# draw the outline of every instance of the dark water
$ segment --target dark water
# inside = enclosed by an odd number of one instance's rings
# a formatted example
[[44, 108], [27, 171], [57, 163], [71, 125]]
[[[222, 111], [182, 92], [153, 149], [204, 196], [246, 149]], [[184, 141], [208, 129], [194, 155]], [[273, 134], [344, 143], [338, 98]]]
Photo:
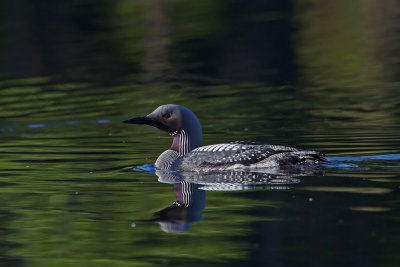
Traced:
[[[12, 1], [1, 3], [0, 61], [0, 260], [4, 266], [151, 266], [155, 265], [194, 266], [220, 265], [239, 266], [255, 265], [260, 266], [394, 266], [400, 264], [400, 93], [399, 4], [395, 2], [337, 1], [333, 2], [301, 1], [158, 1], [72, 1], [61, 4], [48, 1]], [[287, 180], [281, 178], [258, 184], [260, 176], [246, 183], [214, 177], [190, 177], [185, 181], [154, 175], [152, 165], [160, 153], [170, 146], [171, 137], [153, 128], [122, 124], [123, 119], [148, 114], [156, 107], [166, 103], [183, 104], [195, 112], [203, 125], [204, 144], [243, 140], [285, 145], [321, 151], [327, 155], [329, 163]], [[176, 207], [174, 203], [184, 190], [191, 193], [190, 207]]]

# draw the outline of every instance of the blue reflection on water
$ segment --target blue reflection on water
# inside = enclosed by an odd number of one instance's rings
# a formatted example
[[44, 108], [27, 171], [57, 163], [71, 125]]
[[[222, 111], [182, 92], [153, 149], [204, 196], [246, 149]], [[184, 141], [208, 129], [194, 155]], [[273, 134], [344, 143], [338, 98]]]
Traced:
[[[328, 157], [327, 159], [327, 163], [323, 165], [324, 167], [339, 168], [350, 168], [367, 169], [365, 168], [360, 168], [357, 164], [353, 163], [348, 163], [350, 162], [354, 162], [373, 161], [378, 160], [393, 161], [400, 160], [400, 154], [386, 154], [384, 155], [378, 155], [362, 156], [358, 156], [336, 157]], [[400, 167], [399, 165], [383, 165], [379, 167], [383, 167], [388, 168], [396, 167]]]
[[[0, 132], [5, 132], [14, 133], [17, 129], [26, 127], [31, 129], [47, 127], [55, 127], [63, 125], [68, 125], [73, 126], [78, 125], [82, 123], [82, 121], [74, 120], [76, 121], [71, 121], [52, 123], [36, 123], [24, 124], [12, 125], [14, 127], [10, 127], [11, 125], [1, 125]], [[90, 123], [103, 124], [111, 123], [113, 121], [109, 119], [101, 119]]]
[[104, 120], [97, 120], [97, 123], [101, 124], [110, 123], [111, 121], [107, 119], [102, 119]]
[[146, 172], [150, 173], [151, 174], [155, 174], [155, 165], [154, 163], [152, 164], [146, 164], [134, 167], [133, 170], [133, 171]]
[[81, 122], [77, 121], [69, 121], [65, 123], [68, 125], [77, 125]]
[[29, 123], [28, 128], [37, 128], [46, 127], [46, 124], [41, 123], [38, 123], [34, 124], [30, 124]]
[[375, 160], [400, 160], [400, 154], [388, 154], [384, 155], [379, 155], [363, 156], [359, 156], [339, 157], [329, 157], [327, 158], [328, 162], [333, 161], [338, 161], [342, 162], [351, 161], [355, 161], [360, 162], [358, 161]]

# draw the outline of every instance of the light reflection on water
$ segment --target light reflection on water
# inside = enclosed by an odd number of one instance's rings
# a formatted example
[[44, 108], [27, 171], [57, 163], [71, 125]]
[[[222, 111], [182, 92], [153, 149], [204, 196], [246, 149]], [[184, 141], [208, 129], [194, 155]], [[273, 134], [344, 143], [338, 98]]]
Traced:
[[[327, 157], [327, 163], [316, 166], [301, 169], [296, 172], [289, 172], [277, 169], [264, 169], [257, 172], [233, 171], [209, 174], [195, 173], [181, 173], [173, 171], [165, 171], [155, 170], [154, 164], [147, 164], [141, 165], [129, 169], [138, 172], [146, 172], [158, 175], [158, 181], [162, 183], [173, 184], [177, 199], [172, 206], [168, 207], [154, 214], [159, 218], [146, 221], [158, 223], [163, 231], [170, 233], [182, 233], [190, 230], [190, 224], [197, 222], [202, 220], [201, 213], [205, 207], [205, 191], [226, 191], [249, 190], [290, 190], [295, 186], [301, 191], [361, 194], [387, 194], [393, 192], [392, 189], [380, 187], [330, 186], [306, 186], [296, 185], [303, 181], [298, 177], [303, 176], [321, 175], [324, 168], [349, 169], [364, 171], [369, 168], [361, 168], [355, 164], [350, 164], [346, 162], [355, 162], [368, 161], [370, 165], [372, 160], [377, 160], [394, 161], [398, 163], [400, 159], [400, 154], [392, 154], [388, 155], [382, 155], [351, 157]], [[376, 206], [354, 206], [348, 207], [349, 210], [371, 212], [386, 212], [391, 210], [390, 207]], [[380, 166], [383, 167], [400, 167], [398, 166]], [[391, 179], [386, 182], [396, 182]], [[308, 201], [313, 201], [312, 196]], [[317, 168], [323, 168], [317, 172]]]
[[[292, 91], [282, 89], [278, 91], [254, 86], [251, 91], [231, 96], [224, 87], [218, 97], [205, 98], [197, 105], [193, 100], [169, 97], [138, 106], [131, 102], [139, 92], [135, 90], [131, 98], [129, 90], [107, 95], [107, 99], [116, 105], [83, 105], [81, 101], [66, 114], [62, 104], [47, 119], [40, 113], [27, 117], [19, 115], [33, 112], [32, 106], [23, 107], [9, 114], [1, 124], [3, 141], [0, 146], [2, 208], [4, 216], [0, 222], [8, 257], [39, 260], [40, 254], [52, 258], [59, 253], [71, 259], [81, 250], [84, 258], [101, 257], [99, 250], [106, 250], [110, 258], [126, 259], [139, 257], [163, 259], [176, 254], [177, 249], [197, 256], [197, 260], [208, 257], [210, 249], [228, 255], [227, 262], [256, 258], [247, 253], [263, 253], [271, 247], [278, 248], [283, 254], [300, 256], [306, 250], [318, 251], [318, 236], [334, 240], [343, 240], [348, 237], [343, 231], [353, 231], [353, 225], [363, 222], [350, 246], [370, 248], [377, 238], [386, 238], [385, 246], [396, 247], [397, 238], [390, 237], [386, 229], [397, 230], [398, 211], [399, 169], [385, 166], [399, 166], [399, 153], [396, 138], [399, 129], [392, 125], [380, 129], [374, 126], [376, 121], [365, 120], [352, 132], [352, 121], [343, 121], [339, 134], [334, 133], [339, 124], [326, 113], [311, 119], [303, 114], [289, 101], [278, 108], [270, 105], [271, 99], [291, 97]], [[220, 177], [192, 177], [187, 181], [169, 179], [170, 185], [155, 175], [153, 163], [160, 153], [171, 144], [170, 136], [149, 127], [128, 127], [121, 122], [127, 117], [146, 114], [159, 104], [182, 101], [195, 110], [203, 125], [205, 144], [239, 140], [245, 140], [287, 145], [322, 151], [328, 155], [328, 165], [318, 167], [319, 174], [310, 172], [279, 184], [257, 183], [236, 178], [234, 184]], [[191, 182], [197, 193], [204, 194], [204, 199], [194, 206], [173, 206], [179, 197], [172, 189], [183, 182]], [[253, 92], [257, 105], [232, 109], [243, 95], [250, 100]], [[78, 100], [91, 94], [81, 89], [76, 92], [71, 89]], [[323, 107], [308, 106], [308, 100], [298, 102], [309, 112]], [[337, 246], [339, 241], [330, 241], [326, 246], [327, 250]], [[360, 120], [364, 115], [354, 114], [354, 120]], [[267, 111], [259, 112], [259, 105], [263, 105]], [[147, 86], [140, 93], [148, 96]], [[301, 240], [312, 240], [305, 247]], [[198, 92], [206, 96], [215, 93], [211, 92]], [[130, 101], [120, 101], [120, 94]], [[290, 251], [289, 247], [297, 247], [297, 252]], [[171, 235], [178, 235], [177, 240], [171, 240]], [[295, 229], [310, 229], [300, 233]], [[215, 101], [219, 101], [219, 107], [214, 106]], [[26, 221], [33, 222], [26, 228]], [[107, 247], [102, 248], [102, 243], [108, 243]], [[275, 243], [283, 238], [286, 242]], [[43, 234], [42, 228], [50, 230]]]
[[[387, 239], [383, 246], [396, 247], [397, 238], [389, 236], [388, 228], [396, 232], [398, 219], [399, 153], [396, 143], [399, 129], [392, 125], [380, 129], [375, 126], [376, 120], [360, 122], [352, 133], [352, 121], [343, 121], [340, 127], [341, 131], [335, 134], [338, 123], [327, 114], [309, 119], [289, 102], [280, 106], [278, 110], [291, 115], [283, 116], [269, 103], [276, 97], [289, 98], [293, 91], [282, 89], [278, 91], [254, 86], [251, 91], [231, 96], [226, 88], [221, 89], [219, 97], [204, 98], [201, 103], [169, 97], [137, 107], [130, 99], [129, 103], [119, 100], [121, 95], [134, 100], [138, 90], [130, 98], [128, 90], [107, 95], [108, 100], [116, 104], [109, 106], [99, 105], [96, 113], [96, 106], [91, 103], [82, 108], [80, 102], [65, 115], [62, 105], [47, 119], [40, 114], [24, 117], [18, 115], [32, 112], [32, 106], [16, 110], [15, 117], [8, 115], [5, 122], [1, 123], [3, 141], [0, 145], [1, 181], [4, 220], [0, 220], [2, 230], [6, 237], [3, 241], [8, 248], [5, 255], [44, 262], [36, 255], [46, 255], [51, 258], [60, 253], [66, 257], [77, 260], [74, 255], [82, 250], [84, 258], [102, 257], [97, 250], [107, 250], [109, 259], [145, 258], [170, 259], [178, 250], [197, 255], [196, 261], [208, 257], [210, 249], [230, 256], [218, 258], [230, 261], [257, 259], [247, 253], [263, 253], [271, 247], [278, 248], [283, 254], [300, 256], [308, 250], [318, 251], [319, 236], [331, 240], [324, 246], [327, 250], [337, 246], [357, 224], [358, 236], [350, 245], [370, 249], [377, 238]], [[171, 180], [155, 175], [154, 162], [160, 153], [170, 145], [170, 136], [149, 127], [128, 127], [121, 122], [128, 117], [146, 114], [159, 104], [186, 102], [195, 110], [203, 125], [205, 144], [241, 140], [287, 145], [326, 152], [329, 161], [326, 165], [317, 167], [318, 173], [310, 172], [273, 184], [267, 179], [260, 183], [243, 179], [243, 175], [230, 175], [237, 178], [189, 176], [187, 181], [181, 177]], [[176, 206], [178, 184], [189, 183], [197, 194], [204, 194], [204, 198], [194, 206]], [[252, 93], [257, 97], [254, 101], [268, 110], [260, 113], [257, 105], [232, 109], [231, 104], [237, 104], [243, 94], [249, 99]], [[308, 99], [300, 102], [307, 112], [316, 111], [322, 107], [308, 106]], [[78, 99], [89, 94], [81, 89], [75, 93]], [[102, 243], [113, 244], [113, 248], [102, 248]], [[354, 120], [360, 120], [364, 115], [354, 114]], [[26, 221], [33, 222], [27, 230], [24, 226]], [[141, 94], [146, 95], [148, 89], [144, 86]], [[81, 116], [90, 107], [92, 113]], [[306, 246], [300, 240], [312, 240]], [[213, 92], [198, 92], [207, 96]], [[171, 240], [171, 235], [178, 235], [176, 240]], [[43, 227], [52, 234], [42, 232]], [[212, 105], [219, 100], [218, 108]], [[300, 233], [297, 229], [309, 229]], [[297, 247], [294, 253], [289, 247]], [[60, 244], [59, 239], [67, 241]]]

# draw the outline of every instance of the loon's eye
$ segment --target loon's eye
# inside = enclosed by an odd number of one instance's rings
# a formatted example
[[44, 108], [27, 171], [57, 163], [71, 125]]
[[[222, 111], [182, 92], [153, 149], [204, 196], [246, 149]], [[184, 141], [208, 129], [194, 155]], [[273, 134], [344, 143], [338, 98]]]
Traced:
[[161, 116], [166, 119], [170, 118], [171, 115], [168, 113], [166, 113]]

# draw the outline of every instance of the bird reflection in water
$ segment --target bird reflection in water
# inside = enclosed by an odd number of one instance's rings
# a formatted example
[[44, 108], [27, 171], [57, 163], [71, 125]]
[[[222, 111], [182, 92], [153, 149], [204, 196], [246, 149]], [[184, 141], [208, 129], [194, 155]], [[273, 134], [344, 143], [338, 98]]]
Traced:
[[152, 220], [160, 225], [160, 227], [164, 232], [175, 233], [181, 233], [190, 230], [190, 224], [203, 220], [203, 218], [201, 213], [205, 207], [205, 191], [199, 188], [201, 185], [191, 183], [183, 181], [178, 183], [173, 184], [173, 189], [177, 196], [177, 200], [170, 206], [155, 213], [156, 218]]
[[155, 218], [147, 221], [157, 223], [164, 232], [173, 233], [181, 233], [189, 231], [191, 224], [201, 221], [203, 218], [201, 213], [205, 207], [206, 191], [227, 191], [257, 189], [284, 190], [291, 189], [293, 185], [301, 182], [298, 176], [318, 175], [318, 169], [314, 168], [297, 168], [288, 170], [276, 169], [278, 170], [270, 169], [269, 173], [263, 172], [255, 172], [237, 171], [214, 173], [178, 172], [166, 170], [155, 170], [159, 182], [172, 184], [177, 197], [176, 201], [172, 205], [154, 213]]

